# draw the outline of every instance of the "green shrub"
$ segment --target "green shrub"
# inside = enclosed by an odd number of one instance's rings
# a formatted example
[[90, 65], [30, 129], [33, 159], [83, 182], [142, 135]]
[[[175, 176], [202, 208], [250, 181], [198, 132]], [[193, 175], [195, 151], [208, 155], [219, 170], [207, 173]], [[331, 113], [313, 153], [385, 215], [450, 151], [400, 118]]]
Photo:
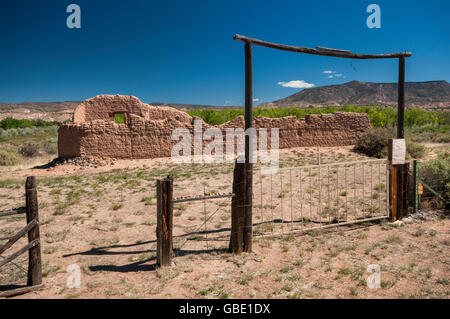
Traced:
[[16, 128], [4, 129], [0, 128], [0, 141], [7, 141], [15, 138], [40, 136], [41, 137], [52, 136], [56, 139], [58, 127], [56, 126], [47, 126], [43, 127], [36, 127]]
[[6, 130], [11, 129], [25, 128], [38, 127], [59, 126], [61, 123], [56, 121], [52, 121], [50, 122], [39, 119], [34, 120], [22, 119], [6, 118], [0, 121], [0, 128], [1, 128]]
[[[273, 108], [267, 108], [255, 107], [253, 110], [253, 117], [262, 116], [273, 118], [277, 118], [287, 116], [295, 116], [298, 118], [303, 118], [308, 114], [320, 114], [333, 113], [338, 111], [362, 113], [368, 113], [372, 126], [385, 128], [395, 126], [397, 121], [397, 112], [395, 108], [376, 106], [364, 106], [346, 105], [342, 107], [334, 107], [330, 106], [323, 108], [301, 108], [295, 107]], [[438, 111], [427, 111], [416, 108], [410, 108], [405, 111], [405, 127], [427, 127], [433, 130], [450, 125], [450, 112]], [[207, 123], [213, 125], [219, 125], [231, 120], [240, 115], [244, 115], [243, 107], [238, 109], [196, 109], [187, 111], [188, 115], [200, 117]]]
[[419, 159], [424, 157], [427, 153], [427, 148], [423, 145], [416, 143], [407, 141], [406, 145], [407, 153], [409, 156], [415, 159]]
[[393, 138], [395, 136], [393, 130], [389, 129], [379, 128], [371, 128], [364, 134], [359, 138], [355, 147], [355, 150], [364, 154], [368, 156], [373, 157], [381, 158], [387, 156], [387, 150], [388, 142], [389, 138]]
[[10, 149], [10, 150], [3, 149], [1, 150], [0, 151], [0, 166], [7, 166], [16, 165], [20, 163], [21, 163], [22, 160], [15, 150]]
[[[395, 133], [393, 129], [377, 128], [372, 128], [359, 138], [355, 147], [355, 150], [368, 156], [380, 158], [387, 157], [388, 141], [391, 138], [395, 138]], [[423, 145], [409, 141], [407, 141], [406, 144], [407, 155], [412, 158], [419, 159], [425, 156], [427, 152], [427, 148]]]
[[440, 194], [448, 201], [450, 200], [450, 152], [447, 151], [439, 153], [437, 158], [420, 164], [418, 169], [419, 179], [434, 190]]

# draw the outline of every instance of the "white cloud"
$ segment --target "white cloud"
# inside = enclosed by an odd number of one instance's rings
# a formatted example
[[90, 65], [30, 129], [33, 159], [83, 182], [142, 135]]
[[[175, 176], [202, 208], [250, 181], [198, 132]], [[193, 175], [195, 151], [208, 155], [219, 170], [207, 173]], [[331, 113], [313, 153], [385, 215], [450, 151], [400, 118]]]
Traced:
[[315, 86], [314, 84], [305, 82], [304, 80], [292, 80], [294, 81], [284, 82], [278, 82], [278, 84], [284, 87], [297, 88], [310, 88]]
[[330, 70], [326, 70], [321, 73], [328, 74], [332, 74], [337, 72], [335, 71]]
[[331, 74], [326, 77], [330, 79], [332, 78], [339, 77], [345, 78], [346, 77], [342, 74], [338, 73], [334, 74]]
[[253, 102], [257, 102], [261, 99], [258, 98], [253, 98]]

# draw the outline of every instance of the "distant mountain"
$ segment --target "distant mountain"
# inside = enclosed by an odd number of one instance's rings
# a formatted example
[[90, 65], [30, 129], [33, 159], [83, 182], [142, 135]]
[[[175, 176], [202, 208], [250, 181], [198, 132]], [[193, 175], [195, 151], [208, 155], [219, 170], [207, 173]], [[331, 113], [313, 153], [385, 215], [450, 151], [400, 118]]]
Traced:
[[72, 109], [73, 110], [77, 105], [81, 103], [80, 101], [67, 101], [63, 102], [24, 102], [16, 104], [14, 103], [0, 103], [0, 112], [5, 112], [14, 111], [20, 109], [26, 109], [35, 111], [48, 112], [58, 112]]
[[[280, 100], [269, 103], [261, 103], [259, 107], [312, 107], [353, 105], [374, 105], [397, 106], [397, 83], [379, 83], [352, 81], [344, 84], [325, 86], [306, 89]], [[73, 111], [82, 101], [66, 101], [64, 102], [25, 102], [16, 104], [12, 103], [0, 103], [0, 120], [7, 117], [11, 117], [19, 119], [41, 119], [49, 121], [60, 121], [71, 120]], [[428, 109], [450, 109], [450, 84], [445, 81], [431, 81], [427, 82], [405, 82], [405, 101], [406, 107], [418, 107]], [[193, 109], [219, 109], [242, 108], [237, 106], [220, 106], [156, 102], [148, 103], [157, 106], [168, 106], [187, 111]]]
[[[0, 120], [9, 117], [20, 119], [40, 119], [48, 121], [59, 121], [61, 122], [72, 119], [73, 110], [83, 101], [66, 101], [64, 102], [25, 102], [16, 104], [12, 103], [0, 103]], [[156, 102], [148, 103], [155, 106], [167, 106], [186, 111], [194, 109], [215, 109], [238, 108], [237, 106], [219, 106], [207, 105], [187, 104]]]
[[[349, 104], [354, 105], [372, 105], [397, 106], [397, 83], [379, 83], [352, 81], [343, 84], [318, 87], [306, 89], [285, 98], [269, 103], [265, 103], [259, 106], [266, 107], [287, 107], [292, 106], [299, 107], [322, 106], [341, 106]], [[405, 103], [406, 107], [434, 108], [450, 108], [450, 84], [445, 81], [431, 81], [427, 82], [405, 82]]]
[[12, 117], [18, 119], [40, 119], [48, 121], [58, 121], [62, 122], [72, 118], [73, 111], [80, 102], [78, 101], [66, 101], [64, 102], [25, 102], [17, 104], [11, 103], [0, 103], [0, 120], [8, 117]]

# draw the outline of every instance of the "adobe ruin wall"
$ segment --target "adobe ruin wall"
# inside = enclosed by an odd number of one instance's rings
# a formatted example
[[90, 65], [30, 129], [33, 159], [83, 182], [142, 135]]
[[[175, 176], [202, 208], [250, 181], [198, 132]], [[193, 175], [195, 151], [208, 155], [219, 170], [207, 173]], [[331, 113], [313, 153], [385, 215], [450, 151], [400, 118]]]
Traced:
[[[157, 107], [142, 103], [138, 98], [130, 96], [110, 95], [101, 95], [82, 102], [74, 111], [73, 122], [61, 125], [58, 131], [58, 149], [59, 157], [88, 157], [128, 159], [170, 157], [172, 148], [179, 141], [171, 139], [172, 131], [177, 128], [186, 128], [193, 137], [195, 120], [201, 120], [203, 131], [212, 127], [199, 118], [190, 116], [186, 113], [169, 107]], [[308, 115], [303, 119], [298, 119], [294, 116], [278, 118], [255, 117], [253, 125], [256, 129], [263, 128], [268, 128], [268, 143], [270, 146], [270, 128], [279, 128], [279, 148], [289, 148], [305, 146], [342, 146], [355, 144], [357, 140], [370, 126], [370, 121], [367, 114], [337, 112], [333, 114]], [[222, 131], [225, 143], [225, 128], [244, 128], [244, 119], [242, 115], [232, 120], [216, 127]], [[115, 123], [114, 116], [117, 112], [123, 114], [125, 123], [119, 124]], [[203, 146], [211, 142], [204, 140]]]

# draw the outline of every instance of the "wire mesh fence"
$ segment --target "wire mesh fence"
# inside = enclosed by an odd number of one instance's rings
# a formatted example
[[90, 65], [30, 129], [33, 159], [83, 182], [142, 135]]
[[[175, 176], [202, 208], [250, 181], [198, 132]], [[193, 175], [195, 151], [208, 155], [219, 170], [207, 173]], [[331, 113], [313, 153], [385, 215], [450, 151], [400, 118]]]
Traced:
[[[297, 167], [281, 168], [274, 174], [263, 174], [258, 170], [254, 170], [253, 185], [253, 236], [286, 234], [321, 227], [384, 218], [388, 216], [388, 186], [387, 161], [383, 159], [352, 162], [345, 162]], [[213, 180], [199, 184], [193, 188], [174, 187], [173, 212], [174, 216], [173, 239], [174, 250], [180, 254], [197, 251], [228, 249], [231, 232], [231, 202], [233, 194], [229, 193], [232, 187], [231, 175], [224, 185], [225, 180]]]
[[450, 208], [450, 195], [448, 183], [448, 169], [446, 172], [444, 168], [438, 166], [436, 167], [426, 165], [429, 163], [421, 163], [417, 163], [418, 176], [417, 181], [420, 186], [420, 193], [418, 188], [418, 194], [419, 202], [418, 204], [419, 208], [434, 209]]
[[222, 185], [218, 183], [220, 181], [214, 181], [207, 184], [200, 185], [194, 189], [178, 190], [175, 187], [173, 205], [174, 215], [173, 244], [175, 252], [182, 254], [187, 252], [200, 251], [209, 251], [223, 249], [228, 249], [229, 242], [231, 231], [231, 202], [233, 194], [229, 192], [231, 189], [231, 183], [227, 185]]
[[253, 195], [254, 211], [254, 235], [284, 234], [327, 225], [346, 223], [368, 219], [387, 217], [388, 213], [387, 165], [386, 160], [367, 160], [355, 162], [346, 162], [279, 169], [277, 173], [268, 175], [256, 173], [254, 177], [254, 191]]

